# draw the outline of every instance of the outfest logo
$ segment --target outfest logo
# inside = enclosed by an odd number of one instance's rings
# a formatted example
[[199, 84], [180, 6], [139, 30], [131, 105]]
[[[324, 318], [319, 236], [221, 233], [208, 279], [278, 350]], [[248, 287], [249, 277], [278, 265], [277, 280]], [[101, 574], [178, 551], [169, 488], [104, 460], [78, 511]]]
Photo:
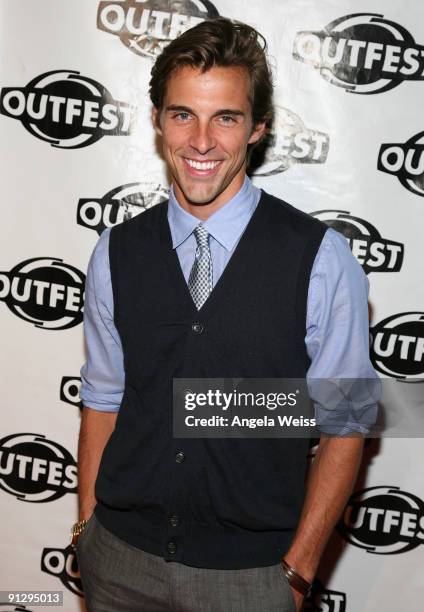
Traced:
[[[267, 150], [264, 159], [258, 168], [253, 172], [254, 176], [271, 176], [285, 171], [295, 164], [322, 164], [326, 161], [329, 149], [329, 135], [323, 132], [306, 127], [301, 118], [291, 110], [277, 105], [275, 109], [275, 122], [272, 132], [266, 140]], [[252, 153], [252, 160], [255, 165], [255, 148]]]
[[28, 433], [17, 433], [5, 437], [0, 440], [0, 488], [22, 501], [40, 503], [54, 501], [69, 493], [77, 493], [77, 465], [69, 451], [56, 442], [48, 439], [43, 435]]
[[114, 99], [105, 87], [93, 79], [83, 76], [78, 71], [64, 70], [56, 70], [40, 74], [24, 87], [3, 87], [0, 94], [0, 114], [19, 120], [32, 135], [58, 148], [75, 149], [91, 145], [104, 136], [128, 136], [131, 132], [135, 119], [135, 108], [126, 103]]
[[81, 378], [75, 377], [64, 376], [61, 381], [60, 388], [60, 400], [64, 402], [80, 408], [82, 409], [82, 403], [79, 397], [79, 393], [81, 386]]
[[423, 378], [424, 374], [424, 312], [407, 312], [390, 316], [370, 328], [371, 340], [371, 348], [370, 355], [372, 363], [375, 369], [384, 374], [394, 378], [409, 381]]
[[16, 316], [42, 329], [57, 330], [68, 329], [81, 323], [83, 319], [83, 314], [85, 275], [76, 268], [65, 263], [60, 259], [48, 257], [41, 257], [22, 261], [9, 272], [0, 272], [0, 298]]
[[107, 0], [99, 2], [97, 16], [97, 28], [103, 31], [119, 37], [122, 43], [130, 50], [140, 56], [155, 59], [169, 42], [187, 30], [208, 18], [218, 17], [219, 13], [213, 4], [208, 0]]
[[79, 572], [76, 553], [70, 544], [64, 548], [44, 548], [42, 553], [41, 562], [41, 571], [46, 573], [60, 580], [63, 586], [76, 595], [80, 597], [84, 597], [82, 581]]
[[325, 588], [321, 582], [316, 577], [312, 584], [310, 595], [305, 600], [304, 606], [302, 609], [306, 612], [346, 612], [346, 593], [341, 592]]
[[321, 76], [332, 84], [344, 88], [347, 92], [359, 94], [370, 94], [381, 93], [394, 88], [405, 80], [424, 80], [424, 46], [415, 43], [413, 36], [403, 26], [384, 18], [382, 14], [366, 13], [356, 13], [341, 17], [331, 22], [320, 31], [302, 31], [297, 33], [294, 41], [293, 54], [294, 59], [301, 61], [319, 70]]
[[169, 189], [159, 184], [154, 184], [146, 182], [126, 184], [115, 188], [108, 192], [101, 198], [83, 198], [79, 200], [77, 211], [77, 224], [89, 229], [95, 230], [100, 235], [104, 229], [118, 224], [128, 220], [155, 205], [168, 199], [169, 193]]
[[352, 495], [345, 509], [339, 528], [344, 538], [350, 543], [371, 553], [378, 554], [396, 554], [409, 551], [424, 543], [424, 501], [413, 494], [401, 490], [397, 487], [385, 486], [377, 486], [358, 491]]
[[311, 214], [319, 219], [335, 230], [343, 234], [348, 242], [353, 254], [362, 266], [365, 273], [368, 274], [372, 272], [399, 272], [402, 266], [404, 255], [404, 245], [400, 243], [382, 237], [377, 229], [372, 224], [365, 220], [352, 215], [347, 211], [332, 209], [315, 211]]
[[424, 132], [420, 132], [412, 137], [404, 143], [392, 143], [382, 144], [378, 156], [378, 170], [397, 177], [401, 184], [408, 190], [417, 195], [424, 197]]

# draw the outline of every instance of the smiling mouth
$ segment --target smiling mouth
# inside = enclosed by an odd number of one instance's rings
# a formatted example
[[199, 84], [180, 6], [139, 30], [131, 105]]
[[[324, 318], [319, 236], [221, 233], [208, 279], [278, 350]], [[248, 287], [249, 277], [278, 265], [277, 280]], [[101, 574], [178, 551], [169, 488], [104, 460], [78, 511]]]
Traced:
[[202, 161], [202, 162], [188, 158], [184, 158], [184, 162], [191, 172], [193, 173], [211, 174], [218, 167], [222, 160], [216, 160]]

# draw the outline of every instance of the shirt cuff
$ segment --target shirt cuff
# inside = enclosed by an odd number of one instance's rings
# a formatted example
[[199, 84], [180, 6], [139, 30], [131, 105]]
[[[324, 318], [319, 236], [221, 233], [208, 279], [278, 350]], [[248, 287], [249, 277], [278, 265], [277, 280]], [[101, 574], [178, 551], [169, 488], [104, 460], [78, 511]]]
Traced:
[[80, 391], [80, 398], [84, 406], [91, 408], [95, 410], [107, 412], [117, 412], [119, 411], [122, 398], [122, 394], [116, 394], [112, 395], [102, 396], [92, 393], [86, 390]]
[[321, 433], [340, 436], [355, 432], [367, 435], [377, 420], [378, 414], [378, 404], [376, 403], [360, 408], [354, 407], [348, 403], [345, 408], [340, 407], [336, 410], [328, 410], [315, 403], [315, 410], [316, 424]]

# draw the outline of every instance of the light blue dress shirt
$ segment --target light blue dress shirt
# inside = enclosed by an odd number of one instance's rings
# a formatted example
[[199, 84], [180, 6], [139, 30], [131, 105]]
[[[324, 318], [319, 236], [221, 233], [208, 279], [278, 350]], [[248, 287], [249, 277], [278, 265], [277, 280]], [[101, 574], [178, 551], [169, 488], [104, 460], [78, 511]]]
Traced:
[[[367, 302], [369, 290], [369, 282], [360, 265], [354, 257], [344, 236], [335, 230], [328, 228], [321, 243], [312, 267], [308, 291], [305, 343], [311, 361], [306, 380], [335, 378], [348, 379], [378, 379], [369, 358], [369, 331]], [[113, 316], [114, 309], [108, 253], [110, 227], [101, 234], [89, 262], [85, 292], [84, 330], [87, 352], [87, 359], [81, 370], [82, 383], [80, 396], [84, 405], [100, 411], [118, 411], [122, 400], [125, 379], [122, 346]], [[241, 190], [228, 202], [202, 223], [210, 235], [214, 287], [232, 255], [260, 199], [261, 191], [246, 177]], [[184, 276], [187, 282], [194, 261], [197, 244], [192, 232], [200, 220], [179, 206], [171, 187], [169, 198], [168, 216], [173, 246], [176, 250]], [[367, 428], [352, 417], [346, 429], [367, 433]]]

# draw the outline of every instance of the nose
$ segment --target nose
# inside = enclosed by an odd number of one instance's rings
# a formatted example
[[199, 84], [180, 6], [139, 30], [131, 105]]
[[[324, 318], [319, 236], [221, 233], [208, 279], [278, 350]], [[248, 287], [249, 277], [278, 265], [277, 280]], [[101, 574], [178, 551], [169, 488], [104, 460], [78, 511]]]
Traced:
[[197, 122], [195, 126], [193, 126], [193, 130], [191, 134], [189, 143], [192, 148], [196, 150], [199, 154], [204, 155], [208, 153], [212, 149], [216, 146], [216, 142], [214, 137], [210, 126], [205, 123]]

